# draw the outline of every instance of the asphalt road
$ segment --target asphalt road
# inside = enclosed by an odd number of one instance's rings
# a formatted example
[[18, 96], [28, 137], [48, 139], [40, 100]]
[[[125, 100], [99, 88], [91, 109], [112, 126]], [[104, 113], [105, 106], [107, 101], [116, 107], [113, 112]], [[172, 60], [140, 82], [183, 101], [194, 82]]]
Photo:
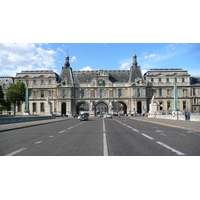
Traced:
[[136, 121], [127, 117], [115, 118], [98, 118], [90, 118], [89, 121], [80, 121], [76, 118], [47, 124], [24, 128], [2, 132], [0, 132], [0, 155], [3, 156], [200, 156], [200, 132], [192, 131], [143, 122], [144, 121]]

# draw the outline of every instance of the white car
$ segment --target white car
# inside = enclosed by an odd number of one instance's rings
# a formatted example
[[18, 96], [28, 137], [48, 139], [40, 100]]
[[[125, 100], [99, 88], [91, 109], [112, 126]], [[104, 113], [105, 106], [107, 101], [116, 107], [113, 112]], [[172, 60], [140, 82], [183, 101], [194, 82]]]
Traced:
[[112, 115], [111, 114], [107, 114], [106, 117], [108, 118], [112, 118]]

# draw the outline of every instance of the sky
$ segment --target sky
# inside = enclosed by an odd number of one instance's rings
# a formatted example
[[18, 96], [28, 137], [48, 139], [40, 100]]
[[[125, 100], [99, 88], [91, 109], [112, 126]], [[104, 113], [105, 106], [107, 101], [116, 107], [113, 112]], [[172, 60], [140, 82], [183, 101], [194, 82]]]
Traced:
[[24, 70], [52, 70], [59, 74], [65, 62], [65, 56], [68, 54], [70, 58], [70, 65], [73, 70], [97, 70], [101, 69], [106, 70], [126, 70], [130, 68], [133, 60], [132, 56], [136, 53], [138, 63], [141, 67], [143, 73], [151, 69], [157, 69], [180, 68], [188, 70], [188, 73], [193, 76], [200, 75], [200, 43], [0, 43], [0, 76], [14, 76], [18, 73]]

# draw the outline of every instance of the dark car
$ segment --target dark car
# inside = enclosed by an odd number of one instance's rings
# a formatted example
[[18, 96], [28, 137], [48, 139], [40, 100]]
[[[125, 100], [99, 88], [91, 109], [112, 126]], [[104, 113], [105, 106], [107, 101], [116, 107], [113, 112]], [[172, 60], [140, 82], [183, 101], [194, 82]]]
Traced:
[[79, 115], [79, 118], [78, 119], [82, 121], [84, 121], [88, 120], [88, 115], [84, 114]]

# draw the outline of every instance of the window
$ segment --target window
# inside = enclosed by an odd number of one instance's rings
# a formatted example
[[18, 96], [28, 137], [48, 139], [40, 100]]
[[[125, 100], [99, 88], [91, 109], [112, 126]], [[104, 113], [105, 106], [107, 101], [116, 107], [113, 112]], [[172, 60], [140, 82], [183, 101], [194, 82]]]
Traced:
[[29, 80], [26, 80], [26, 85], [29, 84]]
[[41, 84], [44, 84], [44, 80], [41, 80]]
[[84, 89], [81, 89], [81, 98], [84, 98], [85, 93], [84, 95], [85, 92]]
[[159, 96], [162, 96], [162, 88], [159, 88]]
[[192, 95], [195, 96], [196, 96], [196, 88], [192, 88]]
[[186, 105], [186, 101], [183, 101], [183, 110], [186, 111], [187, 110]]
[[66, 96], [66, 89], [62, 89], [62, 98], [65, 98]]
[[169, 78], [166, 78], [166, 82], [169, 82]]
[[104, 94], [103, 91], [104, 93], [103, 89], [100, 89], [100, 98], [103, 98]]
[[18, 110], [16, 111], [21, 112], [21, 105], [22, 104], [18, 105]]
[[182, 82], [185, 82], [185, 78], [182, 78]]
[[154, 78], [151, 78], [151, 82], [154, 82]]
[[140, 88], [137, 88], [137, 97], [140, 97], [140, 92], [141, 92]]
[[163, 109], [163, 102], [160, 101], [159, 103], [160, 111], [164, 110]]
[[118, 89], [118, 96], [119, 98], [122, 97], [122, 89]]
[[52, 80], [50, 78], [49, 80], [49, 84], [52, 84]]
[[36, 84], [37, 82], [37, 80], [33, 80], [33, 84]]
[[174, 78], [174, 82], [177, 82], [177, 78]]
[[162, 78], [157, 79], [159, 80], [160, 83], [162, 80]]
[[170, 110], [171, 108], [170, 101], [167, 101], [167, 110]]
[[41, 90], [41, 96], [43, 99], [44, 95], [44, 90]]
[[33, 103], [33, 113], [36, 112], [37, 112], [36, 109], [36, 103]]
[[44, 107], [44, 103], [41, 103], [40, 106], [40, 112], [44, 112], [45, 111]]

